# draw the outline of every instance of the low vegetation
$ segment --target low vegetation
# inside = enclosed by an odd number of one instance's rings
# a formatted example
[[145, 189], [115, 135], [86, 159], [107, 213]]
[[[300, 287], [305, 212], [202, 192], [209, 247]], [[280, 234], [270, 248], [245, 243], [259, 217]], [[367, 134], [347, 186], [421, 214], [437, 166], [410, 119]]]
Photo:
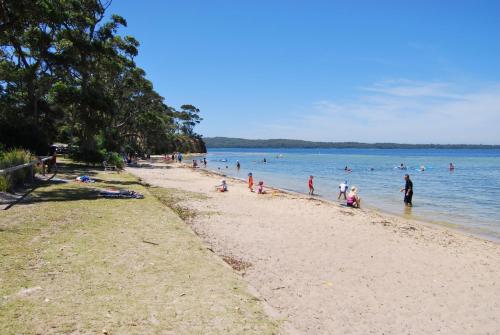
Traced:
[[[259, 301], [247, 293], [245, 285], [237, 275], [204, 246], [202, 242], [175, 213], [158, 200], [134, 177], [126, 173], [103, 172], [93, 171], [82, 165], [65, 163], [59, 166], [59, 179], [73, 180], [76, 175], [87, 174], [97, 181], [93, 184], [55, 181], [46, 183], [35, 190], [26, 200], [6, 211], [0, 217], [0, 334], [273, 334], [277, 333], [277, 324], [266, 317]], [[145, 194], [145, 199], [106, 199], [98, 197], [98, 189], [111, 187], [132, 190]], [[156, 195], [163, 192], [159, 189], [152, 189]]]
[[[28, 151], [20, 149], [12, 149], [0, 153], [0, 170], [31, 162], [34, 158], [32, 154]], [[0, 175], [0, 191], [4, 192], [7, 191], [11, 191], [14, 187], [23, 183], [29, 178], [30, 170], [28, 169], [21, 169], [11, 173]]]

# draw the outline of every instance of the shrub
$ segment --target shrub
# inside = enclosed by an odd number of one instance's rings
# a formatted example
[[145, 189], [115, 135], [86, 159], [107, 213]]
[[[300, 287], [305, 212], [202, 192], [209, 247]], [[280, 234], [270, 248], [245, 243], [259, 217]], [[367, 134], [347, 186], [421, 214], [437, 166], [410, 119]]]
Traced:
[[102, 163], [105, 159], [106, 155], [106, 151], [102, 149], [100, 150], [96, 150], [80, 148], [71, 152], [70, 153], [70, 157], [75, 160], [81, 162], [83, 162], [93, 164], [102, 164]]
[[10, 190], [11, 189], [11, 185], [9, 180], [10, 179], [3, 175], [0, 175], [0, 192], [6, 192]]
[[[20, 149], [14, 149], [0, 153], [0, 169], [4, 169], [31, 162], [34, 158], [32, 154], [28, 151]], [[30, 176], [30, 171], [29, 167], [24, 169], [20, 169], [11, 173], [1, 176], [0, 185], [0, 190], [5, 191], [12, 190], [12, 188], [25, 182]]]
[[124, 163], [123, 159], [119, 153], [113, 152], [108, 152], [106, 156], [106, 162], [110, 165], [114, 165], [119, 169], [123, 169], [124, 167]]

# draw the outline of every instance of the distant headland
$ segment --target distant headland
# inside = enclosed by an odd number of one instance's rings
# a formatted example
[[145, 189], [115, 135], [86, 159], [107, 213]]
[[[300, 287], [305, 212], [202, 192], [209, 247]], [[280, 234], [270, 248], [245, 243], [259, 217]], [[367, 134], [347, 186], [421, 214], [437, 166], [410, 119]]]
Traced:
[[354, 148], [377, 149], [500, 149], [500, 145], [466, 144], [411, 144], [389, 143], [372, 143], [350, 142], [319, 142], [290, 139], [249, 139], [222, 137], [204, 137], [203, 140], [208, 148]]

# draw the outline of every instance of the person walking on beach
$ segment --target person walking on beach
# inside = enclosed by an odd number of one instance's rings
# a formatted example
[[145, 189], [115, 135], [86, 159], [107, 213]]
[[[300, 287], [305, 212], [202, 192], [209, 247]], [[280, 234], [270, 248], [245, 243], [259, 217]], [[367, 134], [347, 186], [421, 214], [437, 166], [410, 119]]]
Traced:
[[408, 174], [405, 174], [404, 178], [405, 182], [405, 188], [401, 189], [400, 192], [405, 192], [404, 195], [404, 202], [406, 206], [411, 207], [412, 205], [413, 188], [413, 184]]
[[340, 199], [342, 195], [344, 196], [344, 200], [348, 199], [347, 198], [346, 196], [346, 192], [348, 188], [348, 186], [347, 181], [343, 181], [339, 186], [339, 192], [338, 199]]
[[203, 159], [203, 163], [205, 169], [207, 166], [207, 161], [205, 157]]
[[253, 191], [253, 186], [254, 182], [253, 181], [253, 177], [252, 173], [249, 173], [248, 176], [248, 188], [249, 188], [252, 193]]
[[314, 195], [314, 191], [313, 178], [315, 178], [311, 175], [309, 178], [308, 183], [309, 191], [309, 195]]

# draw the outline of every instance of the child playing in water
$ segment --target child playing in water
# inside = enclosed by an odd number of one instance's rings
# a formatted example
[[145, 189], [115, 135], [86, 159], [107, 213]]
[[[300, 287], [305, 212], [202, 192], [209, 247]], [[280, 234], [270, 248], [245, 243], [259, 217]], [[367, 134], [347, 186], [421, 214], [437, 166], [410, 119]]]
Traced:
[[345, 181], [339, 185], [339, 192], [338, 199], [340, 199], [343, 194], [344, 200], [346, 200], [347, 199], [346, 194], [346, 190], [347, 192], [348, 186], [347, 181]]
[[248, 176], [248, 188], [249, 188], [252, 193], [253, 191], [253, 177], [252, 173], [249, 173]]
[[309, 191], [309, 195], [313, 195], [314, 193], [313, 177], [314, 178], [312, 175], [309, 178], [308, 183]]

